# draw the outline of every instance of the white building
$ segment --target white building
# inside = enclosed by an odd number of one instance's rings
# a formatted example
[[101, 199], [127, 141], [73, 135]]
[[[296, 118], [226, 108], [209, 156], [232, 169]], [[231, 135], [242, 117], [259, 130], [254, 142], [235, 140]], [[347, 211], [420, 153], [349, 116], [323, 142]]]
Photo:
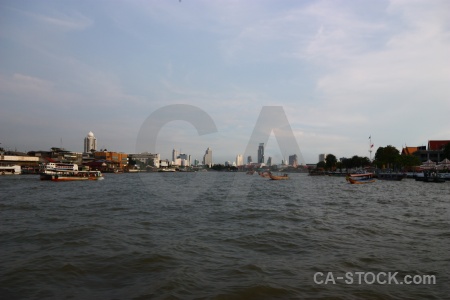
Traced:
[[236, 166], [240, 166], [244, 165], [243, 156], [244, 155], [239, 154], [236, 156], [236, 160], [235, 162]]
[[319, 154], [319, 162], [325, 162], [327, 154]]
[[84, 140], [84, 152], [87, 153], [91, 152], [91, 150], [97, 150], [97, 141], [92, 131], [90, 131], [87, 136]]
[[203, 165], [209, 165], [207, 166], [211, 167], [213, 162], [212, 159], [212, 150], [208, 147], [203, 157]]

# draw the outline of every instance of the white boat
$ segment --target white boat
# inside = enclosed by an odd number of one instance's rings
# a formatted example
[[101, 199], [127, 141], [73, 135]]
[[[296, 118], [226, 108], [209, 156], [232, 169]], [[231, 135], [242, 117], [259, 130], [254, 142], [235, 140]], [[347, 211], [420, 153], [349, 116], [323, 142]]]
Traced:
[[75, 181], [98, 180], [102, 180], [104, 179], [103, 174], [99, 171], [61, 171], [53, 174], [43, 173], [40, 174], [40, 180], [62, 181]]
[[40, 180], [65, 181], [75, 181], [96, 180], [100, 180], [104, 179], [103, 174], [99, 171], [78, 171], [78, 164], [54, 163], [49, 163], [41, 165], [40, 172]]
[[21, 174], [21, 166], [17, 165], [1, 165], [0, 168], [0, 176], [3, 175], [17, 175]]
[[78, 165], [76, 164], [64, 163], [60, 163], [48, 162], [50, 163], [42, 164], [40, 166], [40, 172], [43, 173], [53, 172], [68, 171], [78, 171]]

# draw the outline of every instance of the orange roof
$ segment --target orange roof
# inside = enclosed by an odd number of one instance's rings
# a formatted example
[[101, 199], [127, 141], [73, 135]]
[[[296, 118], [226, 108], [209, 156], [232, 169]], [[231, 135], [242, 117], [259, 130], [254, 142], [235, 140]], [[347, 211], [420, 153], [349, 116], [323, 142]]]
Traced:
[[450, 140], [429, 140], [428, 143], [428, 150], [440, 150], [444, 148], [449, 142], [450, 144]]
[[404, 155], [411, 155], [415, 152], [419, 150], [419, 147], [404, 147], [401, 154]]

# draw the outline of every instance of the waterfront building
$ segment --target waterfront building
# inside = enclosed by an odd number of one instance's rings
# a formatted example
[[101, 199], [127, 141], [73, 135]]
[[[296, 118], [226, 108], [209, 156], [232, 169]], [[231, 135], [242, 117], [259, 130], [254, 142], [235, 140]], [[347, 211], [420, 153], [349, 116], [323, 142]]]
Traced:
[[260, 163], [264, 163], [264, 143], [260, 143], [258, 149], [258, 161], [256, 162]]
[[295, 167], [299, 166], [298, 165], [298, 159], [296, 154], [292, 154], [294, 155], [290, 155], [289, 158], [289, 165]]
[[186, 167], [191, 165], [191, 156], [187, 154], [182, 153], [178, 155], [176, 160], [177, 164], [177, 165]]
[[84, 152], [87, 153], [92, 151], [93, 150], [97, 151], [97, 141], [92, 131], [90, 131], [87, 136], [84, 140]]
[[113, 168], [117, 168], [121, 169], [128, 165], [128, 155], [124, 153], [120, 153], [111, 151], [99, 151], [94, 153], [94, 156], [96, 160], [102, 160], [107, 164], [108, 164]]
[[203, 165], [207, 165], [207, 166], [211, 167], [213, 163], [212, 156], [212, 150], [208, 147], [203, 157]]
[[422, 163], [430, 160], [434, 162], [440, 162], [445, 158], [443, 155], [443, 151], [445, 147], [450, 141], [450, 140], [428, 140], [428, 147], [422, 146], [413, 147], [409, 147], [405, 146], [402, 150], [402, 155], [413, 155], [419, 158]]
[[236, 156], [236, 166], [240, 166], [244, 165], [243, 160], [243, 155], [239, 154]]
[[133, 160], [137, 162], [141, 167], [145, 168], [146, 166], [150, 166], [159, 168], [160, 164], [160, 154], [154, 154], [147, 152], [142, 152], [144, 153], [134, 154], [129, 154], [128, 156], [130, 160]]
[[50, 151], [32, 151], [28, 152], [29, 155], [39, 157], [39, 161], [42, 163], [53, 162], [80, 164], [82, 163], [83, 155], [82, 153], [65, 150], [64, 148], [52, 147]]
[[267, 162], [267, 166], [270, 166], [268, 167], [272, 166], [272, 157], [268, 157]]
[[247, 158], [247, 164], [252, 164], [252, 157], [249, 155]]

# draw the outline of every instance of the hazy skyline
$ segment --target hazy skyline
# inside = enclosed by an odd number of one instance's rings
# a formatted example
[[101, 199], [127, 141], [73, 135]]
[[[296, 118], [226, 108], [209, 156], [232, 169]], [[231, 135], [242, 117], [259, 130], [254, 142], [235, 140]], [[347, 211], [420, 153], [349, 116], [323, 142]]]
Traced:
[[[450, 2], [445, 0], [381, 1], [219, 1], [0, 1], [0, 142], [2, 147], [20, 151], [47, 150], [52, 146], [61, 146], [72, 151], [83, 151], [83, 142], [89, 130], [95, 134], [99, 148], [128, 153], [136, 152], [138, 135], [145, 121], [152, 113], [169, 105], [191, 105], [204, 111], [214, 122], [217, 130], [201, 136], [192, 125], [184, 121], [170, 121], [158, 133], [156, 147], [162, 158], [170, 158], [173, 147], [200, 160], [208, 147], [212, 148], [214, 164], [235, 160], [236, 154], [244, 154], [264, 105], [282, 107], [300, 149], [306, 163], [317, 163], [319, 153], [331, 153], [339, 157], [356, 155], [369, 157], [368, 137], [372, 136], [374, 151], [381, 146], [392, 145], [396, 147], [426, 145], [429, 139], [450, 139]], [[265, 148], [265, 158], [271, 156], [275, 164], [292, 153], [283, 153], [272, 134]], [[258, 142], [254, 147], [252, 158], [257, 156]]]

